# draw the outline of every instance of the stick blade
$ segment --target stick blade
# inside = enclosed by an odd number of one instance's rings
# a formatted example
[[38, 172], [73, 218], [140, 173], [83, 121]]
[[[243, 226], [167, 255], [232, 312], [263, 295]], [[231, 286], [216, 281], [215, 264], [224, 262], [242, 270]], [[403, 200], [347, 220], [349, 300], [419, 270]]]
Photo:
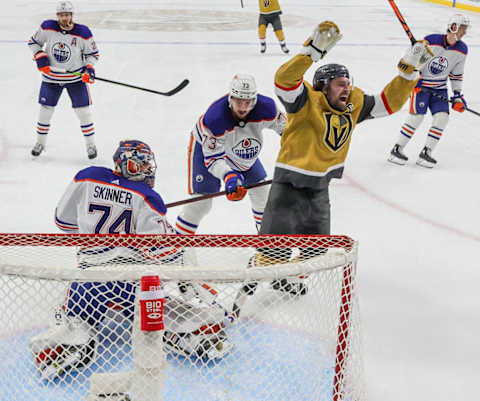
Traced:
[[190, 81], [188, 79], [184, 79], [178, 86], [169, 91], [164, 93], [165, 96], [171, 96], [177, 93], [187, 86], [188, 85]]

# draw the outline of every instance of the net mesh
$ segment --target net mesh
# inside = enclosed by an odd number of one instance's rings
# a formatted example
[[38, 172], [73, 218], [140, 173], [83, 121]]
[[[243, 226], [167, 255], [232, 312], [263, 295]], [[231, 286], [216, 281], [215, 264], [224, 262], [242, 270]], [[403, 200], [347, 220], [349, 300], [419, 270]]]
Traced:
[[[79, 400], [286, 400], [365, 400], [360, 323], [356, 279], [357, 243], [347, 236], [146, 235], [23, 234], [0, 234], [0, 295], [2, 310], [0, 317], [0, 399]], [[163, 314], [164, 330], [149, 333], [141, 330], [139, 300], [141, 276], [154, 275], [159, 277], [164, 301]]]

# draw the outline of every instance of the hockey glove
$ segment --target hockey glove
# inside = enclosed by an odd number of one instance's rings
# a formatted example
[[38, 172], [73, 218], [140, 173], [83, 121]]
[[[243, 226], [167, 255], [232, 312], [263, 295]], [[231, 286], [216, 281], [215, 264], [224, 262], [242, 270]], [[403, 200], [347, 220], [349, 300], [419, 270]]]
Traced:
[[275, 131], [281, 136], [283, 133], [286, 127], [287, 121], [287, 117], [285, 112], [280, 111], [277, 115], [276, 119], [274, 121], [272, 128]]
[[93, 66], [89, 64], [85, 65], [87, 66], [82, 67], [82, 81], [86, 83], [90, 83], [91, 84], [95, 82], [95, 71]]
[[325, 21], [316, 26], [311, 36], [304, 42], [303, 47], [299, 53], [310, 56], [314, 62], [316, 62], [324, 57], [327, 53], [342, 37], [339, 27], [333, 21]]
[[407, 51], [403, 57], [398, 64], [398, 68], [402, 77], [409, 80], [414, 80], [419, 78], [418, 69], [420, 68], [430, 60], [434, 55], [428, 44], [427, 40], [422, 40], [417, 42], [411, 47]]
[[242, 175], [235, 172], [231, 171], [224, 175], [224, 178], [226, 195], [228, 200], [233, 201], [238, 201], [244, 198], [248, 190], [244, 186], [244, 179]]
[[38, 70], [46, 74], [50, 74], [50, 62], [47, 53], [43, 51], [39, 51], [34, 55], [34, 59], [36, 62]]
[[466, 107], [467, 107], [467, 103], [463, 96], [460, 92], [456, 91], [454, 91], [454, 96], [452, 96], [450, 100], [452, 103], [452, 109], [453, 109], [458, 112], [464, 112]]

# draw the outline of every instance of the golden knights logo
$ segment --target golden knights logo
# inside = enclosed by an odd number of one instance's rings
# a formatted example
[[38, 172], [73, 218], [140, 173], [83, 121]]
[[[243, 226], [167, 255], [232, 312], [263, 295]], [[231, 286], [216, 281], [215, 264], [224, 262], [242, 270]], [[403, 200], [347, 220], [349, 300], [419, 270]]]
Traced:
[[335, 152], [342, 148], [347, 141], [353, 129], [353, 123], [352, 118], [350, 114], [343, 114], [339, 115], [331, 113], [325, 113], [326, 125], [324, 141], [331, 150]]

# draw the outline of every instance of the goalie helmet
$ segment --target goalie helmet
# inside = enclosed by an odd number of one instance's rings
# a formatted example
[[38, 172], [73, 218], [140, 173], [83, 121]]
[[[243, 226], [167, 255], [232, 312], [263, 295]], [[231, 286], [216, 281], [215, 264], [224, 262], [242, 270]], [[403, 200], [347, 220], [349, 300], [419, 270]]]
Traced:
[[465, 25], [467, 28], [470, 24], [470, 21], [468, 17], [462, 14], [455, 14], [449, 19], [447, 27], [447, 32], [454, 33], [455, 35], [458, 31], [461, 25]]
[[153, 188], [155, 179], [156, 165], [154, 154], [149, 146], [144, 142], [137, 140], [123, 140], [119, 145], [113, 156], [115, 171], [120, 174], [125, 178], [134, 181], [144, 182], [152, 188]]
[[313, 79], [312, 85], [314, 90], [319, 91], [323, 90], [323, 88], [329, 85], [334, 78], [343, 77], [350, 79], [350, 75], [348, 69], [344, 65], [332, 63], [323, 65], [316, 70]]
[[73, 14], [74, 10], [73, 4], [69, 1], [61, 1], [57, 3], [56, 12], [57, 14], [62, 13], [69, 13]]
[[229, 105], [231, 108], [231, 98], [246, 99], [254, 99], [252, 109], [255, 105], [257, 100], [257, 88], [255, 80], [253, 76], [248, 74], [235, 74], [231, 82], [230, 87], [228, 101], [229, 99]]

